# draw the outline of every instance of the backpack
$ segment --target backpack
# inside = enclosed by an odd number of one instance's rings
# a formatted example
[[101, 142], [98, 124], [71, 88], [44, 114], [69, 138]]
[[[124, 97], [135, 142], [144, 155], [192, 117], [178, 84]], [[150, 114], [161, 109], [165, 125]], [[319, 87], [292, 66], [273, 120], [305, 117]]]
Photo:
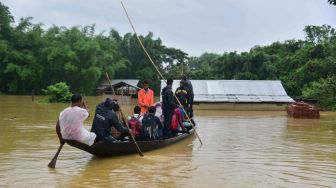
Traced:
[[130, 120], [129, 119], [128, 123], [135, 137], [138, 137], [140, 134], [138, 130], [138, 127], [137, 127], [140, 122], [139, 123], [140, 116], [139, 116], [136, 118], [132, 116]]
[[158, 130], [159, 128], [156, 121], [156, 116], [152, 114], [146, 114], [143, 119], [142, 121], [141, 134], [142, 139], [147, 140], [154, 140], [159, 138], [159, 134]]

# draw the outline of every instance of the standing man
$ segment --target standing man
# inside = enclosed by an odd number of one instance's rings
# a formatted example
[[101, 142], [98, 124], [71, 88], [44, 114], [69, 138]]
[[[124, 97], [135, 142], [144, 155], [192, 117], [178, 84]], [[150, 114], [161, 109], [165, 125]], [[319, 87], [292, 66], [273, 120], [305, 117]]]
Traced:
[[149, 83], [146, 79], [143, 83], [143, 89], [140, 89], [138, 92], [138, 104], [141, 108], [141, 115], [145, 114], [148, 110], [148, 108], [154, 104], [154, 94], [153, 90], [149, 89]]
[[61, 143], [65, 143], [63, 139], [68, 140], [75, 140], [88, 145], [90, 146], [93, 144], [96, 137], [96, 134], [90, 132], [84, 128], [83, 124], [84, 120], [88, 118], [89, 114], [86, 101], [82, 101], [82, 96], [76, 94], [71, 97], [71, 106], [66, 108], [60, 113], [59, 118], [56, 125], [56, 131]]
[[181, 80], [180, 83], [180, 87], [177, 88], [175, 92], [175, 94], [178, 99], [183, 107], [185, 111], [189, 116], [190, 98], [190, 94], [188, 88], [186, 86], [185, 82]]
[[162, 93], [162, 102], [164, 119], [163, 136], [163, 138], [167, 138], [171, 135], [170, 128], [175, 107], [176, 108], [180, 106], [177, 104], [176, 104], [174, 95], [172, 89], [173, 79], [169, 78], [167, 80], [167, 86], [163, 88]]
[[187, 78], [184, 74], [182, 77], [182, 81], [184, 81], [186, 89], [187, 88], [188, 88], [189, 94], [189, 117], [192, 118], [193, 116], [193, 110], [194, 94], [193, 87], [191, 81], [188, 79]]

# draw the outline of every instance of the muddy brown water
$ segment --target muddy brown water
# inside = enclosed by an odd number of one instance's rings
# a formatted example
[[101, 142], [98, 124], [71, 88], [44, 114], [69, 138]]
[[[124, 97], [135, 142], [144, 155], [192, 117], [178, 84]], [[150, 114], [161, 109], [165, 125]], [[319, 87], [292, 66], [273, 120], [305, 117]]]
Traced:
[[[69, 104], [50, 104], [31, 102], [31, 98], [27, 96], [0, 96], [0, 187], [118, 187], [336, 187], [336, 112], [321, 112], [321, 120], [307, 120], [287, 118], [285, 112], [211, 111], [197, 111], [195, 119], [199, 126], [197, 131], [204, 144], [202, 146], [195, 136], [169, 147], [145, 153], [145, 157], [141, 158], [137, 154], [118, 157], [101, 159], [67, 145], [63, 147], [57, 162], [56, 169], [49, 169], [47, 165], [55, 153], [59, 145], [54, 126], [59, 112]], [[88, 97], [90, 112], [94, 114], [94, 106], [102, 99], [98, 97]], [[122, 106], [127, 115], [131, 112], [132, 106]], [[85, 122], [86, 128], [90, 128], [92, 117]]]

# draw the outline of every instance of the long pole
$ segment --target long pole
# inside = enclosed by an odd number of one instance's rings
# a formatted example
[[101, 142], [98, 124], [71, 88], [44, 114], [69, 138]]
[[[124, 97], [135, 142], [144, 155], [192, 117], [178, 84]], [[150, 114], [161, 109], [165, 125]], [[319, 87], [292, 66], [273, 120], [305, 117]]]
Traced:
[[[137, 141], [136, 141], [134, 136], [132, 132], [130, 135], [132, 138], [137, 148], [139, 154], [142, 158], [144, 156], [139, 146], [138, 145]], [[112, 83], [107, 73], [107, 71], [105, 74], [108, 81], [112, 89], [113, 95], [114, 96], [115, 96], [115, 92], [113, 87], [112, 84]], [[130, 130], [130, 128], [123, 113], [121, 108], [119, 108], [122, 116], [123, 121], [125, 121], [125, 123], [128, 129]]]
[[[138, 35], [132, 22], [124, 5], [122, 1], [121, 0], [121, 4], [127, 17], [130, 24], [137, 39], [139, 43], [149, 60], [152, 64], [156, 70], [159, 75], [160, 75], [161, 79], [163, 79], [166, 84], [167, 84], [166, 80], [158, 68], [155, 64], [151, 57], [144, 46]], [[195, 130], [195, 132], [201, 144], [203, 144], [202, 141], [199, 136], [189, 116], [186, 112], [184, 108], [182, 108], [187, 117], [188, 120], [192, 126]], [[173, 93], [175, 98], [179, 104], [181, 106], [182, 106], [181, 102], [179, 100], [175, 94], [176, 93]]]

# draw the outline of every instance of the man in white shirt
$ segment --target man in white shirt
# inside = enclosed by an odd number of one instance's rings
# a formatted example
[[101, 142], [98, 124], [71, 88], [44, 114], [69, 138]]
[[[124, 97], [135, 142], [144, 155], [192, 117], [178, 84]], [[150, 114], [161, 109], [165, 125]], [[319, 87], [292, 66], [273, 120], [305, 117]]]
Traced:
[[62, 145], [63, 143], [64, 145], [64, 140], [75, 140], [88, 145], [90, 146], [93, 145], [96, 135], [95, 133], [90, 132], [84, 128], [83, 124], [84, 120], [88, 118], [89, 114], [86, 101], [82, 101], [82, 96], [76, 94], [72, 96], [71, 101], [71, 106], [65, 109], [60, 113], [58, 121], [56, 125], [56, 131]]

